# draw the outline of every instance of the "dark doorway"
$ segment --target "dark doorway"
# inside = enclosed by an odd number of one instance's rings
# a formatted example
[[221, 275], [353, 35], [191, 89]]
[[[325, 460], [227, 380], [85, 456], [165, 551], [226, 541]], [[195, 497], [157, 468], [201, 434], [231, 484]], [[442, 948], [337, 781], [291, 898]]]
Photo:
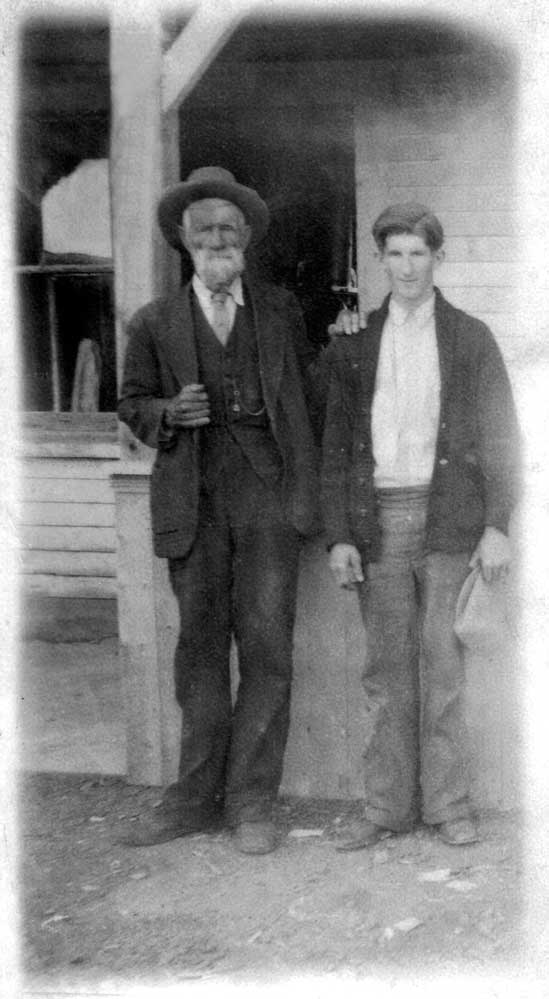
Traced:
[[183, 105], [180, 115], [180, 141], [181, 175], [183, 179], [195, 168], [209, 164], [220, 165], [231, 171], [240, 182], [255, 188], [268, 204], [271, 212], [271, 224], [266, 238], [249, 253], [250, 268], [295, 292], [301, 302], [310, 339], [317, 344], [327, 342], [327, 327], [337, 314], [341, 302], [331, 289], [334, 284], [346, 284], [349, 263], [354, 266], [353, 230], [355, 210], [354, 152], [352, 112], [325, 108], [226, 108], [207, 111]]

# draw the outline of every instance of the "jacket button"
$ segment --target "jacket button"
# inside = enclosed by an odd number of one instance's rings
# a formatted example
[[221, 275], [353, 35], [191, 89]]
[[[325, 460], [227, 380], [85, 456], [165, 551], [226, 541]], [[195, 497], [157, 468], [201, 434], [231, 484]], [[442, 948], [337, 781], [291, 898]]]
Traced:
[[364, 451], [366, 447], [366, 444], [363, 442], [361, 442], [358, 447], [359, 451]]
[[444, 429], [446, 429], [447, 425], [446, 422], [442, 422], [441, 424], [441, 428]]
[[366, 477], [362, 476], [358, 479], [359, 484], [362, 485], [366, 484]]
[[444, 466], [448, 465], [448, 460], [444, 458], [443, 458], [439, 460], [439, 465]]

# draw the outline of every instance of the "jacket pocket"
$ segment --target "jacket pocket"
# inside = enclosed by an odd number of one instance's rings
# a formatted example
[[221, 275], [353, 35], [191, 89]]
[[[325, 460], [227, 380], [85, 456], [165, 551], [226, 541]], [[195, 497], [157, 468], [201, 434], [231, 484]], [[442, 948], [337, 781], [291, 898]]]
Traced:
[[170, 450], [158, 452], [152, 469], [150, 493], [151, 511], [153, 530], [156, 535], [161, 536], [180, 531], [188, 521], [196, 518], [198, 498], [197, 480], [198, 472], [196, 465], [194, 439], [180, 434], [176, 446]]

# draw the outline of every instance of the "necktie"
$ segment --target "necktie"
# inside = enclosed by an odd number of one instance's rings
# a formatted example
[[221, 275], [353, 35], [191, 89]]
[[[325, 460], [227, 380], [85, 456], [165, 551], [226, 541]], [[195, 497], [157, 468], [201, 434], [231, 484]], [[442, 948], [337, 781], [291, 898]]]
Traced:
[[225, 346], [231, 329], [231, 319], [227, 301], [230, 293], [226, 291], [218, 291], [211, 294], [211, 299], [213, 311], [212, 324], [215, 333], [220, 342]]

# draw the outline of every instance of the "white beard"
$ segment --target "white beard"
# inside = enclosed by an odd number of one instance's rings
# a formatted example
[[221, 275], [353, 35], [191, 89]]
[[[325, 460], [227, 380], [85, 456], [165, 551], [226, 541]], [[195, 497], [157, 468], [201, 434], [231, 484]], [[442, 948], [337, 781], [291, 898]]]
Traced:
[[222, 287], [227, 287], [236, 277], [242, 273], [245, 267], [244, 253], [241, 249], [234, 247], [229, 247], [221, 251], [213, 251], [207, 248], [193, 249], [191, 254], [195, 271], [206, 287], [213, 291], [217, 290]]

